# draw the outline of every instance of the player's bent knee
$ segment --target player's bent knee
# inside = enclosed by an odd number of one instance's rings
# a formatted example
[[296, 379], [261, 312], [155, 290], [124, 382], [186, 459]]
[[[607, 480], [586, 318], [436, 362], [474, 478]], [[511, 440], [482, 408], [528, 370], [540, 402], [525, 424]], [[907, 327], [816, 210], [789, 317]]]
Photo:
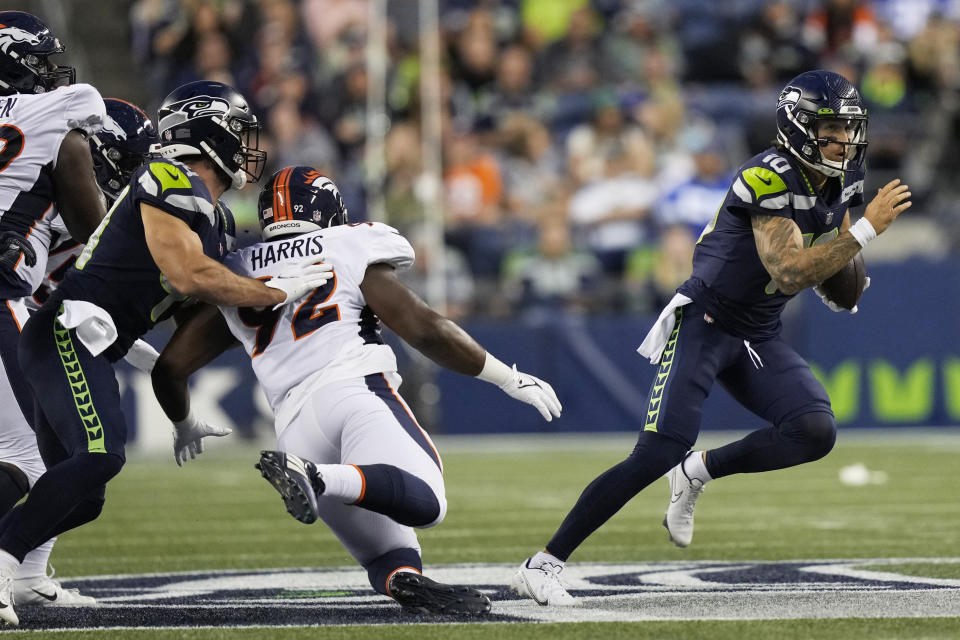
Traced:
[[416, 527], [424, 529], [433, 527], [439, 524], [444, 520], [447, 510], [447, 502], [444, 496], [441, 495], [437, 497], [439, 512], [437, 516], [432, 521], [425, 525]]
[[781, 427], [782, 432], [802, 445], [806, 453], [807, 461], [814, 461], [827, 455], [835, 445], [837, 434], [837, 428], [836, 423], [832, 415], [826, 412], [811, 412], [784, 423]]
[[77, 456], [83, 467], [88, 479], [91, 481], [91, 485], [104, 484], [118, 474], [124, 465], [125, 461], [121, 456], [110, 453], [84, 453]]

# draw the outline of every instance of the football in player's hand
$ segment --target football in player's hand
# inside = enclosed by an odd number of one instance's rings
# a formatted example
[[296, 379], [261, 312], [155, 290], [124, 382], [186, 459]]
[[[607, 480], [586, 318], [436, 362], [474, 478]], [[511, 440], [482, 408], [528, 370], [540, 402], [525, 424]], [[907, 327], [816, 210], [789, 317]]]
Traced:
[[835, 274], [824, 281], [820, 286], [824, 294], [832, 301], [844, 308], [849, 310], [856, 306], [863, 292], [866, 281], [865, 263], [862, 254], [858, 252], [850, 261]]

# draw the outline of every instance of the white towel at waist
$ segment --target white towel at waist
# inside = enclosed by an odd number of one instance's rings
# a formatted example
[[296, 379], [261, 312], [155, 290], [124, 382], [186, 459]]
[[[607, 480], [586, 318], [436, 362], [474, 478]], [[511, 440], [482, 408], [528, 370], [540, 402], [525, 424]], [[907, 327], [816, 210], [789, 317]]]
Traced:
[[682, 294], [677, 293], [663, 310], [655, 323], [646, 336], [642, 343], [636, 351], [650, 360], [651, 364], [658, 364], [675, 325], [675, 310], [680, 307], [693, 302], [690, 298]]
[[76, 329], [76, 335], [93, 356], [98, 356], [117, 339], [118, 332], [112, 319], [107, 311], [89, 302], [74, 300], [64, 300], [62, 303], [64, 311], [57, 319], [61, 325], [68, 329]]

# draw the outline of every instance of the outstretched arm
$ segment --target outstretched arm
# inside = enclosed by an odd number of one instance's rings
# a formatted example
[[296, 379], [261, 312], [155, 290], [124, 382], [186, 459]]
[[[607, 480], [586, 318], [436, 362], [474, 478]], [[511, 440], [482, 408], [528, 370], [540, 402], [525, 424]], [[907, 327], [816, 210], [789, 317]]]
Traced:
[[163, 410], [174, 426], [174, 439], [173, 446], [176, 463], [180, 465], [189, 458], [193, 459], [203, 451], [203, 438], [209, 436], [224, 436], [232, 432], [229, 428], [209, 425], [196, 418], [190, 410], [188, 379], [191, 374], [214, 359], [221, 353], [236, 343], [225, 322], [217, 309], [208, 305], [199, 305], [197, 311], [181, 323], [159, 357], [151, 374], [155, 394]]
[[[820, 283], [837, 272], [872, 238], [886, 230], [897, 216], [912, 205], [907, 185], [901, 185], [899, 180], [893, 180], [878, 191], [878, 195], [867, 207], [863, 219], [851, 227], [846, 220], [839, 236], [830, 242], [805, 248], [799, 227], [791, 219], [766, 215], [753, 215], [752, 220], [753, 233], [759, 256], [770, 276], [781, 292], [790, 295], [803, 289]], [[865, 236], [862, 229], [866, 229], [869, 234]], [[866, 225], [858, 231], [857, 226]]]
[[518, 372], [515, 366], [511, 369], [489, 353], [458, 325], [434, 311], [396, 277], [393, 267], [385, 264], [373, 264], [368, 267], [360, 287], [366, 302], [381, 320], [400, 337], [439, 365], [462, 374], [476, 377], [495, 384], [511, 397], [535, 406], [547, 421], [560, 416], [562, 408], [552, 388], [548, 383], [528, 374]]
[[486, 351], [470, 336], [452, 321], [437, 313], [397, 278], [394, 268], [385, 264], [373, 264], [368, 267], [360, 287], [366, 302], [381, 320], [402, 339], [441, 366], [464, 375], [475, 376], [479, 375], [484, 366]]
[[184, 421], [190, 410], [188, 380], [192, 374], [238, 343], [217, 308], [211, 305], [199, 304], [190, 315], [180, 321], [176, 330], [162, 351], [151, 373], [153, 388], [158, 401], [165, 414], [173, 422]]

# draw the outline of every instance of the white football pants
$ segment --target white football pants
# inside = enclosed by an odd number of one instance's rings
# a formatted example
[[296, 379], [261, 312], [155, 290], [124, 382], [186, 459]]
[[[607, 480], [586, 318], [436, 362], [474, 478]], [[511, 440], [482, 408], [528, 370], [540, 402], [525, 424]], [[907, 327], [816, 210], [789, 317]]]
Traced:
[[[39, 452], [35, 433], [28, 424], [20, 408], [7, 376], [6, 368], [0, 364], [0, 461], [14, 465], [26, 474], [30, 488], [46, 470]], [[20, 567], [19, 577], [28, 577], [46, 574], [46, 568], [53, 545], [53, 538], [28, 553]], [[21, 301], [4, 301], [7, 310], [15, 319], [21, 328], [28, 318], [27, 310]]]
[[[423, 480], [434, 491], [441, 508], [440, 515], [433, 524], [440, 522], [447, 511], [441, 459], [428, 435], [416, 422], [409, 408], [396, 391], [401, 381], [399, 374], [392, 372], [381, 375], [363, 377], [330, 383], [313, 392], [300, 411], [278, 438], [278, 449], [320, 464], [351, 464], [356, 465], [387, 464], [395, 466]], [[387, 516], [341, 502], [337, 499], [319, 496], [320, 516], [354, 558], [362, 565], [394, 549], [405, 548], [421, 551], [414, 528], [396, 523]]]

